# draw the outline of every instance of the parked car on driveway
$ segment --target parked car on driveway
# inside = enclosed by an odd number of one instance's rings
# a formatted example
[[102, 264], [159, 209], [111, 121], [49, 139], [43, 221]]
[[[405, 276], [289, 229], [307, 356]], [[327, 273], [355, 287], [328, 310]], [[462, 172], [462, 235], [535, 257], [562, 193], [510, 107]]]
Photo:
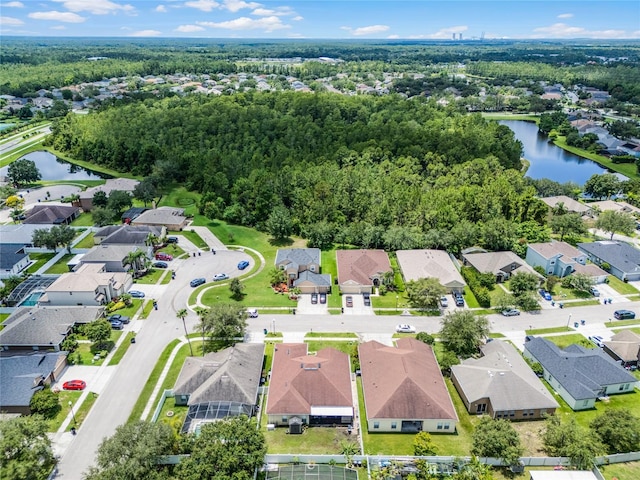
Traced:
[[173, 257], [169, 254], [162, 252], [158, 252], [157, 254], [156, 252], [155, 258], [156, 260], [167, 261], [172, 261], [173, 259]]
[[371, 306], [371, 298], [369, 293], [364, 293], [363, 296], [364, 306]]
[[130, 323], [130, 319], [128, 316], [124, 316], [120, 314], [114, 314], [110, 316], [109, 315], [108, 319], [110, 322], [114, 320], [122, 322], [123, 324], [127, 324]]
[[396, 327], [396, 332], [401, 333], [415, 333], [416, 331], [415, 327], [412, 326], [408, 324], [398, 324]]
[[166, 243], [178, 243], [179, 240], [178, 237], [174, 236], [169, 236], [166, 241], [168, 242]]
[[124, 328], [124, 324], [121, 321], [117, 320], [112, 320], [110, 321], [112, 329], [118, 330], [122, 330]]
[[463, 296], [459, 292], [455, 292], [457, 293], [454, 293], [454, 301], [456, 306], [459, 307], [464, 307], [464, 305], [465, 305]]
[[591, 287], [589, 290], [590, 293], [595, 297], [599, 297], [600, 295], [600, 293], [598, 289], [594, 287]]
[[155, 268], [159, 268], [163, 269], [168, 268], [168, 264], [166, 262], [162, 261], [157, 261], [152, 264], [152, 266]]
[[246, 260], [242, 260], [237, 264], [237, 268], [240, 270], [243, 270], [249, 266], [249, 262]]
[[327, 298], [326, 293], [320, 293], [319, 296], [319, 300], [320, 304], [326, 304]]
[[550, 293], [544, 289], [541, 289], [540, 288], [539, 293], [545, 300], [550, 301], [552, 300], [552, 297]]
[[346, 296], [345, 301], [346, 306], [349, 307], [353, 307], [353, 297], [351, 296]]
[[204, 278], [195, 278], [190, 281], [190, 286], [192, 287], [196, 287], [205, 283], [206, 283], [206, 279]]
[[630, 319], [635, 319], [635, 312], [628, 310], [618, 310], [614, 312], [614, 317], [619, 320]]
[[604, 347], [604, 341], [602, 336], [598, 336], [596, 335], [594, 336], [590, 336], [588, 337], [590, 341], [591, 341], [599, 347], [601, 348]]
[[318, 302], [318, 294], [316, 293], [312, 293], [311, 296], [311, 304], [317, 304]]
[[448, 307], [448, 300], [446, 296], [441, 296], [439, 300], [440, 306], [444, 308]]
[[74, 379], [76, 380], [71, 380], [63, 383], [62, 389], [66, 390], [84, 390], [86, 387], [86, 382], [82, 380], [80, 380]]
[[504, 316], [508, 316], [506, 317], [512, 316], [516, 316], [520, 315], [520, 311], [518, 309], [514, 308], [512, 308], [504, 310], [500, 313]]
[[141, 291], [134, 290], [130, 290], [128, 293], [134, 298], [143, 298], [145, 297], [145, 293]]
[[226, 274], [224, 273], [218, 273], [220, 274], [215, 274], [213, 278], [213, 281], [220, 281], [228, 279], [230, 277]]

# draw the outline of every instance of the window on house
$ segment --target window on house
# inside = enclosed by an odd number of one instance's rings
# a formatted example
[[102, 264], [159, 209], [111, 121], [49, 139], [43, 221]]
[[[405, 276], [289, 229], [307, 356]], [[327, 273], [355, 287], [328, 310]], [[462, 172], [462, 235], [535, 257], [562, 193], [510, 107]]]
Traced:
[[522, 413], [522, 415], [523, 417], [527, 417], [528, 415], [528, 411], [524, 410]]
[[398, 428], [397, 427], [397, 422], [392, 422], [391, 424], [391, 428], [394, 429]]
[[282, 422], [286, 422], [288, 421], [288, 417], [284, 416], [282, 418]]
[[450, 429], [450, 423], [449, 425], [448, 423], [444, 425], [444, 429], [446, 430]]
[[624, 389], [627, 390], [630, 388], [630, 384], [625, 384]]
[[582, 406], [586, 407], [587, 406], [589, 401], [587, 400], [585, 400], [582, 402]]
[[443, 423], [439, 422], [437, 425], [437, 429], [439, 430], [443, 429]]
[[379, 429], [379, 422], [374, 422], [373, 426], [375, 430], [376, 429]]
[[510, 417], [514, 417], [515, 416], [515, 412], [516, 411], [513, 410], [509, 411], [509, 415]]
[[619, 390], [619, 391], [623, 391], [624, 389], [624, 385], [620, 385]]

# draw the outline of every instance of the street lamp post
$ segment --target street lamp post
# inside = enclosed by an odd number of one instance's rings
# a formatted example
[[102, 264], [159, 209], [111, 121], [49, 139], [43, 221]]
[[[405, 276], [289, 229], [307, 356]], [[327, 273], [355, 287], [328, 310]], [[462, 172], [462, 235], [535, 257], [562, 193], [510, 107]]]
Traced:
[[572, 314], [569, 314], [568, 319], [567, 327], [569, 327], [571, 322]]
[[276, 330], [276, 320], [274, 319], [272, 319], [272, 331], [275, 336]]
[[74, 425], [77, 424], [76, 418], [75, 415], [72, 404], [72, 401], [69, 401], [68, 404], [70, 408], [72, 414]]

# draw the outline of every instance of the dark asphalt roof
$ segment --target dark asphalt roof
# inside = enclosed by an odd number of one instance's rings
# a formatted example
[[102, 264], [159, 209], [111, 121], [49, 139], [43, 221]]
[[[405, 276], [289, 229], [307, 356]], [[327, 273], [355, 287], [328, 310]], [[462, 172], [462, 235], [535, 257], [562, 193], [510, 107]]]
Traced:
[[42, 379], [47, 377], [54, 370], [61, 352], [54, 352], [50, 353], [43, 353], [5, 357], [0, 357], [0, 409], [4, 406], [28, 406], [33, 394], [42, 388], [40, 385]]
[[0, 270], [10, 270], [18, 263], [25, 258], [28, 254], [23, 252], [24, 244], [0, 244]]
[[640, 250], [629, 245], [627, 243], [615, 241], [598, 241], [589, 243], [581, 243], [577, 244], [578, 248], [586, 253], [598, 258], [602, 261], [608, 263], [613, 267], [625, 273], [635, 273], [640, 272]]

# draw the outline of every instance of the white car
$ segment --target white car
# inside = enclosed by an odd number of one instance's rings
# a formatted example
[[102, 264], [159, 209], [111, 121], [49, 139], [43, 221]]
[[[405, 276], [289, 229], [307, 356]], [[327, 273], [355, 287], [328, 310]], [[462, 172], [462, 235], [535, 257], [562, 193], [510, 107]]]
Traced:
[[254, 309], [248, 309], [247, 312], [249, 318], [256, 318], [258, 317], [258, 313], [257, 309], [253, 308]]
[[599, 347], [601, 348], [604, 347], [603, 338], [602, 336], [590, 336], [589, 339], [590, 340]]
[[400, 324], [396, 326], [396, 332], [401, 333], [414, 333], [416, 332], [415, 327], [412, 326], [408, 324]]

